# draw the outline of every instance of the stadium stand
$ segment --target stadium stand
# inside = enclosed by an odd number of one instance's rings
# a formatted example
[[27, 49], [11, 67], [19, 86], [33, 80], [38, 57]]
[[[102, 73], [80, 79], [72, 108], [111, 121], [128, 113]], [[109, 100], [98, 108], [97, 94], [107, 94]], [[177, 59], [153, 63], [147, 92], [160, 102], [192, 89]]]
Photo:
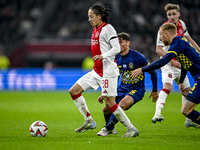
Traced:
[[[10, 59], [12, 67], [42, 67], [46, 61], [53, 61], [58, 67], [81, 67], [81, 63], [84, 58], [91, 55], [90, 52], [90, 39], [92, 31], [90, 24], [88, 22], [87, 12], [89, 7], [94, 4], [93, 0], [42, 0], [0, 0], [0, 46], [5, 48], [6, 54]], [[159, 58], [155, 50], [156, 36], [158, 28], [161, 24], [167, 20], [163, 7], [170, 2], [179, 4], [181, 9], [181, 18], [186, 24], [190, 34], [196, 42], [200, 45], [200, 17], [200, 0], [152, 0], [151, 3], [147, 0], [100, 0], [98, 2], [111, 8], [110, 22], [116, 29], [119, 32], [125, 31], [131, 35], [132, 39], [130, 48], [137, 50], [145, 55], [149, 62], [151, 62]]]

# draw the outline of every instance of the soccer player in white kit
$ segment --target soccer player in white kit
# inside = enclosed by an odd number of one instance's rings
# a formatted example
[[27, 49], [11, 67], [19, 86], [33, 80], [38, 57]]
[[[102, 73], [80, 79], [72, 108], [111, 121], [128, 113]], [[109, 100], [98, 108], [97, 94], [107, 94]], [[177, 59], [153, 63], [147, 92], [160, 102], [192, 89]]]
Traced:
[[89, 21], [93, 28], [93, 32], [91, 42], [91, 47], [94, 63], [93, 70], [89, 72], [83, 76], [70, 88], [69, 92], [80, 112], [85, 119], [85, 123], [80, 127], [74, 130], [77, 133], [86, 132], [88, 129], [92, 129], [96, 128], [96, 124], [91, 115], [87, 106], [84, 98], [81, 93], [89, 89], [97, 90], [101, 85], [102, 94], [105, 98], [106, 107], [107, 105], [110, 110], [123, 125], [127, 127], [127, 132], [122, 137], [134, 137], [139, 134], [138, 130], [133, 126], [128, 118], [122, 109], [117, 105], [115, 101], [115, 97], [117, 94], [117, 85], [119, 73], [119, 70], [115, 61], [115, 55], [120, 52], [120, 47], [116, 32], [112, 25], [108, 24], [109, 9], [100, 5], [94, 5], [88, 9], [88, 15]]
[[[171, 60], [171, 61], [161, 68], [162, 73], [162, 77], [163, 87], [159, 94], [159, 97], [156, 103], [156, 109], [153, 119], [152, 117], [152, 122], [155, 123], [159, 120], [159, 122], [164, 120], [164, 116], [160, 113], [163, 108], [167, 97], [171, 91], [172, 90], [173, 80], [179, 85], [179, 81], [181, 70], [180, 71], [181, 66], [179, 62], [174, 59]], [[168, 20], [168, 21], [163, 24], [168, 23], [170, 23], [168, 22], [175, 24], [177, 28], [177, 35], [180, 36], [185, 37], [200, 53], [200, 49], [199, 47], [196, 43], [190, 36], [187, 30], [185, 23], [181, 20], [179, 19], [180, 15], [180, 10], [179, 5], [172, 4], [168, 4], [163, 8], [165, 9]], [[156, 52], [162, 57], [165, 55], [169, 48], [169, 46], [165, 46], [161, 39], [159, 32], [158, 31], [157, 37], [157, 41]], [[189, 81], [187, 75], [183, 83], [185, 92], [188, 93], [191, 88], [190, 85]], [[187, 127], [193, 127], [198, 128], [199, 126], [191, 121], [190, 119], [186, 118], [185, 125]], [[182, 103], [184, 102], [185, 98], [186, 97], [182, 96]]]

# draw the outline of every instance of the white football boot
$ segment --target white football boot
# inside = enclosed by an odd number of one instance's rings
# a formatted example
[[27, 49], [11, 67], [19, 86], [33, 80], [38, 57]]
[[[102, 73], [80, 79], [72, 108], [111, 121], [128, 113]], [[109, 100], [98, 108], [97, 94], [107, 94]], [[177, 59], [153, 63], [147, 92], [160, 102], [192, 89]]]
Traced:
[[115, 129], [111, 130], [107, 130], [107, 128], [103, 127], [105, 128], [103, 128], [96, 134], [99, 136], [107, 136], [109, 134], [117, 134], [116, 130]]
[[187, 118], [186, 117], [185, 126], [186, 128], [190, 127], [194, 127], [195, 129], [199, 129], [200, 127], [200, 125], [193, 122], [192, 121], [191, 119]]
[[154, 115], [154, 116], [151, 121], [153, 122], [151, 123], [156, 123], [158, 121], [159, 122], [164, 121], [164, 116], [161, 114], [158, 114]]
[[87, 131], [89, 129], [95, 129], [96, 128], [96, 124], [94, 120], [92, 119], [88, 120], [86, 120], [82, 126], [76, 129], [75, 130], [76, 133], [79, 133]]
[[128, 129], [122, 137], [135, 137], [139, 135], [139, 131], [135, 128], [130, 128], [132, 129]]

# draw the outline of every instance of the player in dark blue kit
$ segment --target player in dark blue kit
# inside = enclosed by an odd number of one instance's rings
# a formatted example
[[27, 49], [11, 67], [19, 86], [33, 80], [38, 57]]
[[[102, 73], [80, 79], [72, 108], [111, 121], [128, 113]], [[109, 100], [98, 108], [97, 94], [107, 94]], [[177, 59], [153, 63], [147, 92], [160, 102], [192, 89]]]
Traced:
[[[193, 109], [200, 103], [200, 53], [187, 41], [186, 41], [176, 34], [176, 27], [173, 23], [168, 23], [163, 25], [160, 28], [160, 32], [161, 38], [164, 44], [166, 45], [170, 45], [170, 47], [166, 55], [161, 59], [154, 62], [148, 66], [143, 67], [135, 70], [132, 73], [132, 77], [134, 78], [141, 74], [144, 72], [155, 70], [163, 66], [175, 57], [181, 64], [181, 75], [179, 83], [179, 88], [181, 92], [186, 98], [186, 99], [183, 104], [181, 110], [182, 114], [189, 118], [194, 122], [198, 124], [200, 124], [200, 113]], [[189, 71], [193, 78], [195, 82], [194, 86], [193, 87], [189, 92], [188, 94], [185, 93], [183, 89], [183, 81], [187, 73], [187, 71]]]
[[[142, 74], [136, 78], [131, 78], [131, 73], [134, 69], [139, 68], [145, 66], [149, 64], [145, 57], [137, 51], [129, 49], [130, 41], [130, 35], [126, 33], [123, 32], [118, 34], [119, 43], [120, 43], [121, 50], [120, 54], [117, 54], [115, 58], [120, 71], [121, 79], [121, 81], [117, 89], [118, 94], [116, 98], [116, 101], [123, 110], [127, 110], [128, 109], [133, 105], [142, 99], [145, 93], [145, 87], [144, 82], [145, 78], [144, 74]], [[106, 122], [106, 126], [100, 130], [97, 134], [97, 135], [102, 136], [106, 136], [109, 134], [115, 134], [117, 133], [115, 129], [114, 130], [114, 126], [118, 121], [115, 117], [109, 110], [107, 106], [105, 105], [103, 109], [104, 117]], [[157, 75], [156, 71], [151, 71], [149, 72], [151, 75], [151, 79], [153, 83], [153, 88], [150, 96], [151, 98], [152, 95], [154, 103], [156, 101], [158, 97], [157, 86]], [[97, 100], [101, 103], [103, 103], [104, 96], [100, 96]]]

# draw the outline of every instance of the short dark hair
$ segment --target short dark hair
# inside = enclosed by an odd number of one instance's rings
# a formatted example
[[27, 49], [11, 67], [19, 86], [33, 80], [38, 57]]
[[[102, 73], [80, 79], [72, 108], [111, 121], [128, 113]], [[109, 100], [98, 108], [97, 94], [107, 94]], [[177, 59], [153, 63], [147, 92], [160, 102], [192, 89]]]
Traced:
[[118, 38], [121, 38], [123, 40], [130, 41], [130, 35], [128, 33], [122, 32], [120, 33], [118, 33]]
[[108, 23], [109, 19], [110, 12], [109, 14], [110, 8], [109, 10], [108, 6], [104, 7], [101, 5], [94, 5], [89, 8], [93, 11], [94, 11], [95, 14], [100, 14], [102, 17], [102, 21]]

